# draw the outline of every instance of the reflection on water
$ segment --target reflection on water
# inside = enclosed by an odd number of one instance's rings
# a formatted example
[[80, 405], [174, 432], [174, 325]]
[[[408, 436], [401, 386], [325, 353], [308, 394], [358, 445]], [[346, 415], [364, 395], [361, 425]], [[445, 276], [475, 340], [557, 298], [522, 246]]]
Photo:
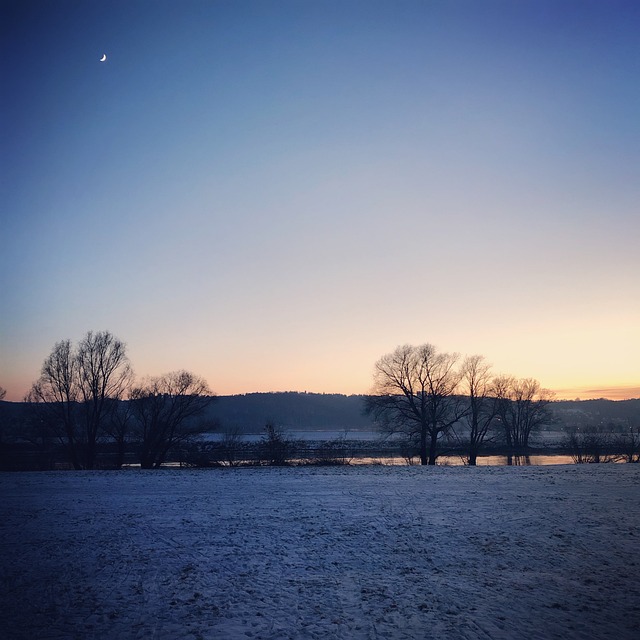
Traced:
[[478, 458], [478, 465], [513, 466], [547, 465], [568, 464], [574, 464], [573, 457], [566, 455], [530, 455], [525, 456], [489, 456]]
[[[477, 459], [477, 466], [528, 466], [545, 465], [574, 464], [573, 457], [566, 455], [542, 455], [514, 456], [494, 455], [492, 456], [479, 456]], [[384, 457], [378, 458], [367, 457], [363, 458], [354, 458], [350, 460], [351, 464], [364, 464], [400, 466], [406, 466], [409, 464], [405, 458], [401, 457]], [[463, 456], [440, 456], [437, 461], [437, 464], [443, 466], [462, 466], [466, 464], [466, 458]], [[414, 464], [419, 461], [414, 460]]]

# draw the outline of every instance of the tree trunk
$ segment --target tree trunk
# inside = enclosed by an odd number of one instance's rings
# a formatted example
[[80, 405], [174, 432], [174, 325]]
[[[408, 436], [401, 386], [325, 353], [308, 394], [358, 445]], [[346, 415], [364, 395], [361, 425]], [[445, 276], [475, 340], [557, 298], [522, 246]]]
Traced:
[[139, 456], [141, 469], [152, 469], [154, 464], [153, 456], [148, 450], [144, 450], [139, 453]]
[[427, 444], [427, 435], [426, 428], [423, 426], [421, 430], [420, 447], [420, 457], [421, 465], [428, 465]]
[[430, 441], [429, 448], [428, 465], [432, 466], [436, 464], [437, 454], [437, 435], [434, 437], [432, 434]]
[[505, 425], [505, 438], [508, 449], [513, 449], [514, 445], [514, 443], [512, 439], [512, 432], [510, 427]]

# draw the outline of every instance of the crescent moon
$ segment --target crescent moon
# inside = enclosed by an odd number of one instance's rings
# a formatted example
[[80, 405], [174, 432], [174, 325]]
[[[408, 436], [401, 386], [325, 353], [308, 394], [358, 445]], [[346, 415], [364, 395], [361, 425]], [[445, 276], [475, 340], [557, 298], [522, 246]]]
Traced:
[[100, 58], [100, 62], [102, 62], [106, 61], [107, 57], [106, 54], [103, 54], [102, 58]]

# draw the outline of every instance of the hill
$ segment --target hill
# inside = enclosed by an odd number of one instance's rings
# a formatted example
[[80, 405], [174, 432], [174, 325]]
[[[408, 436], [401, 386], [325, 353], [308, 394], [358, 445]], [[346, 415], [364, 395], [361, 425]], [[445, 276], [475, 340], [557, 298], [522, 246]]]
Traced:
[[587, 426], [608, 428], [613, 431], [631, 427], [640, 427], [640, 399], [614, 401], [605, 399], [595, 399], [593, 400], [571, 401], [559, 401], [552, 403], [551, 408], [558, 425], [563, 428], [582, 427]]
[[309, 430], [370, 430], [374, 428], [372, 420], [363, 414], [365, 397], [361, 395], [322, 394], [291, 392], [279, 392], [277, 393], [255, 393], [218, 397], [208, 410], [208, 417], [219, 422], [222, 429], [236, 427], [247, 433], [257, 433], [263, 431], [266, 423], [271, 422], [284, 429]]
[[[322, 394], [295, 392], [273, 392], [269, 393], [254, 393], [217, 397], [208, 409], [206, 418], [218, 423], [220, 429], [238, 428], [244, 433], [259, 433], [263, 431], [266, 423], [270, 422], [286, 430], [324, 430], [341, 431], [374, 430], [374, 424], [370, 417], [364, 414], [365, 395]], [[617, 401], [600, 399], [579, 401], [558, 401], [551, 404], [552, 417], [548, 429], [561, 430], [587, 426], [601, 427], [614, 432], [640, 426], [640, 399]], [[3, 430], [19, 424], [25, 415], [25, 403], [0, 402], [0, 439]]]
[[[320, 394], [292, 392], [276, 393], [256, 393], [219, 397], [210, 409], [208, 417], [217, 420], [222, 428], [237, 427], [248, 433], [262, 432], [267, 420], [285, 429], [306, 430], [328, 429], [333, 430], [371, 430], [375, 428], [372, 419], [364, 414], [365, 395]], [[552, 418], [547, 428], [560, 430], [586, 426], [601, 427], [614, 431], [640, 426], [640, 399], [619, 401], [599, 399], [595, 400], [553, 402], [550, 406]]]

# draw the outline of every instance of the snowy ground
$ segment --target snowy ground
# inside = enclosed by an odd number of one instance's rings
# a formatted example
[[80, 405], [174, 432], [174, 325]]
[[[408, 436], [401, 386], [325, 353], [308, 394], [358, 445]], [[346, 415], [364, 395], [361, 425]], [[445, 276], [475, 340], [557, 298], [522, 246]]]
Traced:
[[204, 471], [15, 473], [0, 475], [0, 521], [1, 567], [0, 635], [7, 638], [209, 638], [347, 638], [606, 638], [640, 638], [640, 464], [537, 467], [508, 467], [221, 469]]

